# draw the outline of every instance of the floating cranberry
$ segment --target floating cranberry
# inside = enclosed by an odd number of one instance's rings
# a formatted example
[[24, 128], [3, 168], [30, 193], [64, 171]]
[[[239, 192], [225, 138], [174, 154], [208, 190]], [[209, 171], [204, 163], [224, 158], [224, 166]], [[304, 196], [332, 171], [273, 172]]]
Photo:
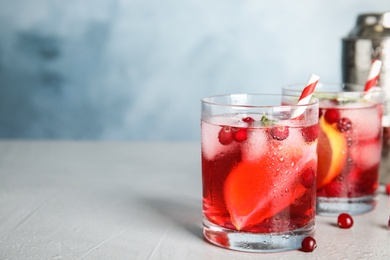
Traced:
[[231, 143], [233, 140], [233, 132], [231, 127], [227, 126], [223, 126], [220, 130], [218, 134], [218, 138], [219, 142], [223, 145], [227, 145]]
[[390, 195], [390, 184], [389, 182], [386, 186], [386, 194], [389, 195]]
[[315, 182], [316, 177], [315, 173], [316, 173], [314, 169], [310, 167], [311, 168], [307, 168], [302, 172], [301, 177], [301, 184], [306, 188], [312, 188]]
[[246, 123], [251, 124], [255, 121], [252, 117], [244, 117], [246, 118], [242, 118], [242, 121]]
[[339, 119], [340, 115], [339, 111], [336, 109], [327, 109], [324, 115], [326, 121], [330, 124], [336, 123]]
[[317, 123], [316, 125], [311, 125], [313, 126], [306, 127], [302, 129], [302, 135], [305, 141], [307, 142], [311, 142], [316, 140], [318, 136], [318, 133], [319, 129]]
[[338, 216], [338, 225], [339, 227], [344, 229], [348, 229], [352, 227], [354, 222], [353, 223], [353, 219], [349, 214], [345, 213], [343, 213]]
[[327, 197], [336, 197], [340, 196], [343, 190], [343, 186], [341, 182], [337, 181], [332, 181], [324, 187], [325, 191], [327, 195]]
[[247, 140], [247, 130], [243, 128], [240, 128], [238, 131], [234, 132], [233, 137], [234, 140], [238, 142], [241, 142]]
[[352, 128], [352, 123], [350, 119], [346, 118], [342, 117], [344, 118], [340, 118], [337, 122], [337, 128], [338, 128], [340, 132], [346, 132]]
[[272, 138], [280, 141], [285, 140], [289, 135], [289, 130], [288, 126], [276, 126], [272, 128], [271, 127], [270, 133]]
[[317, 246], [316, 240], [312, 237], [310, 236], [303, 238], [301, 245], [302, 246], [301, 249], [303, 252], [313, 252], [314, 250]]

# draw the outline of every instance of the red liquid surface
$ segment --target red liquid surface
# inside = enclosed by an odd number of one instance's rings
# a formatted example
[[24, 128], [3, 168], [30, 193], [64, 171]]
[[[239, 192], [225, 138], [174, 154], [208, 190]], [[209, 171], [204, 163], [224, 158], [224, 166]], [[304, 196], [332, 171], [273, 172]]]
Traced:
[[258, 233], [284, 232], [290, 230], [295, 230], [305, 226], [315, 218], [315, 173], [317, 168], [316, 139], [306, 142], [302, 136], [302, 129], [290, 127], [289, 136], [284, 140], [275, 140], [270, 134], [270, 128], [246, 128], [248, 135], [247, 140], [238, 142], [234, 141], [227, 145], [222, 145], [218, 140], [218, 133], [224, 125], [212, 124], [202, 122], [202, 171], [203, 193], [203, 215], [211, 222], [219, 226], [230, 229]]

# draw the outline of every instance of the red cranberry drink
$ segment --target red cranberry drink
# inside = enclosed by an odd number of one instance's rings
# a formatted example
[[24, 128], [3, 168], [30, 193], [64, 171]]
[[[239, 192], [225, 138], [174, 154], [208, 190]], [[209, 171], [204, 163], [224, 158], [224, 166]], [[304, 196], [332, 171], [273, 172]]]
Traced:
[[[318, 150], [317, 197], [317, 215], [338, 215], [343, 212], [353, 215], [361, 214], [372, 210], [375, 206], [375, 200], [378, 187], [382, 140], [382, 120], [383, 108], [381, 90], [375, 89], [369, 92], [343, 92], [344, 85], [319, 84], [313, 96], [320, 100]], [[284, 93], [292, 93], [288, 87], [284, 89]]]
[[296, 104], [297, 96], [239, 94], [208, 97], [202, 100], [202, 119], [201, 123], [202, 139], [202, 164], [204, 235], [211, 243], [227, 248], [243, 251], [266, 252], [290, 250], [300, 248], [304, 237], [313, 235], [315, 211], [315, 182], [317, 167], [318, 101], [314, 99], [307, 105], [302, 115], [292, 120], [291, 115], [298, 106], [281, 104]]

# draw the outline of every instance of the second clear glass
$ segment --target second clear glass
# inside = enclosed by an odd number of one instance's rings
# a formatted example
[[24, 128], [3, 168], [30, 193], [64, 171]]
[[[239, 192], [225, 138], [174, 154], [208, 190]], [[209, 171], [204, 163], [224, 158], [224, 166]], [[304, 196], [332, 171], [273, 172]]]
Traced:
[[[319, 83], [313, 95], [320, 100], [318, 150], [317, 195], [317, 215], [337, 215], [344, 212], [353, 215], [363, 214], [374, 209], [376, 204], [376, 196], [379, 184], [379, 171], [381, 156], [383, 103], [383, 94], [381, 90], [376, 88], [372, 92], [346, 91], [346, 84], [337, 84]], [[297, 84], [284, 87], [282, 93], [299, 95], [304, 85]]]

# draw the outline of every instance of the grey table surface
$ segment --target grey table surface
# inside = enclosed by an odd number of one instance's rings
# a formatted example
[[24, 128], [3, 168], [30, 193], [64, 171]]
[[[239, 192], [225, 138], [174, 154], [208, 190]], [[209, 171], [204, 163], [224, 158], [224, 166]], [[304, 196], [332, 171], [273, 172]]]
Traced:
[[202, 234], [200, 145], [196, 143], [116, 142], [35, 141], [1, 140], [0, 145], [0, 259], [390, 259], [390, 232], [387, 228], [390, 210], [390, 197], [384, 194], [384, 187], [381, 187], [377, 208], [372, 212], [354, 217], [355, 223], [351, 229], [341, 229], [337, 227], [335, 217], [316, 217], [316, 239], [319, 247], [312, 253], [305, 253], [297, 250], [283, 253], [246, 253], [223, 249], [210, 244], [204, 240]]

